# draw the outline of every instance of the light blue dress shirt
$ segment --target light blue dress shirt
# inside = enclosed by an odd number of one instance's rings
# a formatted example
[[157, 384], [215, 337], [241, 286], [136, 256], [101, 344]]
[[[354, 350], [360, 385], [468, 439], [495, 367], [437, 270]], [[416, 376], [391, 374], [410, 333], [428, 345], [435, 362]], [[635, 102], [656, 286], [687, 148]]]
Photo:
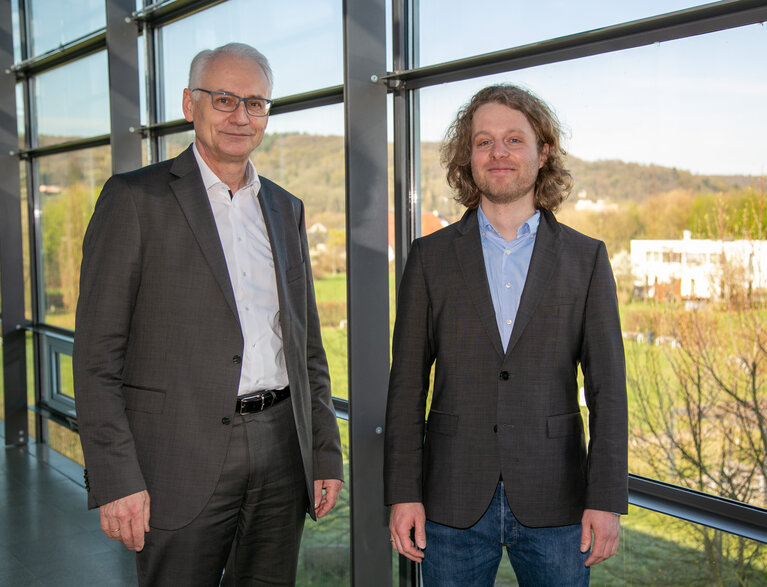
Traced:
[[507, 241], [493, 227], [480, 206], [477, 213], [487, 277], [499, 332], [504, 350], [506, 351], [518, 309], [522, 293], [526, 280], [540, 218], [540, 211], [536, 210], [534, 214], [519, 227], [515, 240]]

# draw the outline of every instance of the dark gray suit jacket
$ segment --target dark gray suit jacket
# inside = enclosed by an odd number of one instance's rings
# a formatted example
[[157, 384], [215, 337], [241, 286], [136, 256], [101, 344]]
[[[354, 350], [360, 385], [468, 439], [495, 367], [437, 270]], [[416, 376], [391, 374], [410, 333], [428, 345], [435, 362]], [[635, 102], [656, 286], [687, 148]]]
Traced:
[[[151, 496], [151, 525], [167, 530], [182, 527], [198, 515], [216, 486], [229, 443], [240, 375], [243, 341], [234, 296], [218, 231], [191, 146], [175, 159], [111, 178], [104, 186], [85, 236], [73, 358], [76, 407], [86, 465], [89, 507], [96, 507], [146, 488]], [[337, 424], [331, 400], [329, 374], [321, 339], [306, 238], [303, 203], [275, 184], [261, 177], [260, 201], [272, 247], [278, 288], [282, 334], [293, 407], [310, 505], [313, 501], [313, 479], [343, 478], [342, 461]]]
[[[385, 451], [385, 497], [387, 504], [423, 501], [428, 520], [462, 529], [476, 523], [489, 504], [501, 474], [512, 511], [523, 524], [534, 527], [578, 524], [585, 507], [625, 514], [627, 507], [627, 412], [624, 358], [614, 280], [604, 244], [559, 224], [551, 213], [543, 210], [526, 282], [507, 351], [503, 351], [486, 275], [476, 211], [469, 211], [455, 224], [413, 243], [399, 291], [387, 409]], [[585, 376], [585, 394], [590, 413], [589, 447], [587, 452], [578, 398], [577, 368], [580, 363]], [[424, 424], [430, 368], [435, 362], [434, 389], [426, 428]]]

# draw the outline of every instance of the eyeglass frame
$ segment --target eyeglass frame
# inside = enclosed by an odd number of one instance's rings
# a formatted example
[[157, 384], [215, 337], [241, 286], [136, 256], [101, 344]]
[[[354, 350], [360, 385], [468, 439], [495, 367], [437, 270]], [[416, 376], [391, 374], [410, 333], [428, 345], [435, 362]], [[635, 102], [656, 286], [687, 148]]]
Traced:
[[[229, 92], [221, 91], [213, 91], [201, 88], [195, 88], [190, 91], [201, 91], [209, 94], [211, 99], [211, 105], [215, 110], [229, 113], [237, 111], [241, 102], [244, 103], [244, 107], [246, 112], [249, 116], [261, 118], [269, 115], [273, 101], [270, 99], [259, 97], [250, 97], [244, 98]], [[215, 104], [214, 99], [215, 95], [222, 95], [231, 97], [237, 99], [237, 102], [235, 106], [232, 110], [223, 110]], [[264, 114], [253, 114], [248, 110], [247, 101], [250, 100], [259, 100], [265, 102]]]

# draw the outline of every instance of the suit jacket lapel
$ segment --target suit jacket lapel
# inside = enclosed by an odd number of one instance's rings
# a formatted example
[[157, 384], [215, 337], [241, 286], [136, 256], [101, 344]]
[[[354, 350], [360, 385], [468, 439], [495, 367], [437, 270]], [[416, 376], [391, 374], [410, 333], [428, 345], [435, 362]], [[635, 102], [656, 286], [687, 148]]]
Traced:
[[279, 204], [273, 196], [269, 185], [261, 177], [261, 186], [258, 197], [268, 234], [274, 263], [280, 309], [280, 320], [283, 338], [283, 347], [288, 349], [290, 332], [290, 314], [283, 309], [288, 308], [287, 297], [286, 272], [290, 265], [287, 252], [286, 235], [283, 225], [282, 217], [290, 217], [287, 213], [281, 214], [279, 208]]
[[234, 295], [222, 246], [209, 201], [191, 145], [175, 159], [169, 171], [178, 177], [169, 184], [203, 253], [224, 296], [234, 315], [238, 320], [238, 315]]
[[464, 214], [457, 227], [459, 234], [454, 243], [454, 248], [462, 274], [463, 278], [480, 319], [481, 324], [485, 329], [494, 347], [500, 356], [504, 355], [487, 278], [476, 210], [469, 210]]
[[560, 251], [559, 226], [553, 215], [546, 210], [541, 210], [541, 218], [526, 280], [507, 350], [507, 354], [511, 353], [535, 311], [555, 272]]

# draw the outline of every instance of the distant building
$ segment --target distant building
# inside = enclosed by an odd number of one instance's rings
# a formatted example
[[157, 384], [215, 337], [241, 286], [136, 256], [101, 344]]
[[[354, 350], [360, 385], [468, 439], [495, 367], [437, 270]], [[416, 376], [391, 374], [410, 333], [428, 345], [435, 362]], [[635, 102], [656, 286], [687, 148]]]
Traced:
[[756, 291], [767, 292], [767, 241], [692, 239], [689, 231], [684, 231], [683, 240], [631, 240], [631, 259], [636, 296], [651, 299], [704, 300], [719, 299], [728, 293], [726, 288], [737, 287], [750, 294]]

